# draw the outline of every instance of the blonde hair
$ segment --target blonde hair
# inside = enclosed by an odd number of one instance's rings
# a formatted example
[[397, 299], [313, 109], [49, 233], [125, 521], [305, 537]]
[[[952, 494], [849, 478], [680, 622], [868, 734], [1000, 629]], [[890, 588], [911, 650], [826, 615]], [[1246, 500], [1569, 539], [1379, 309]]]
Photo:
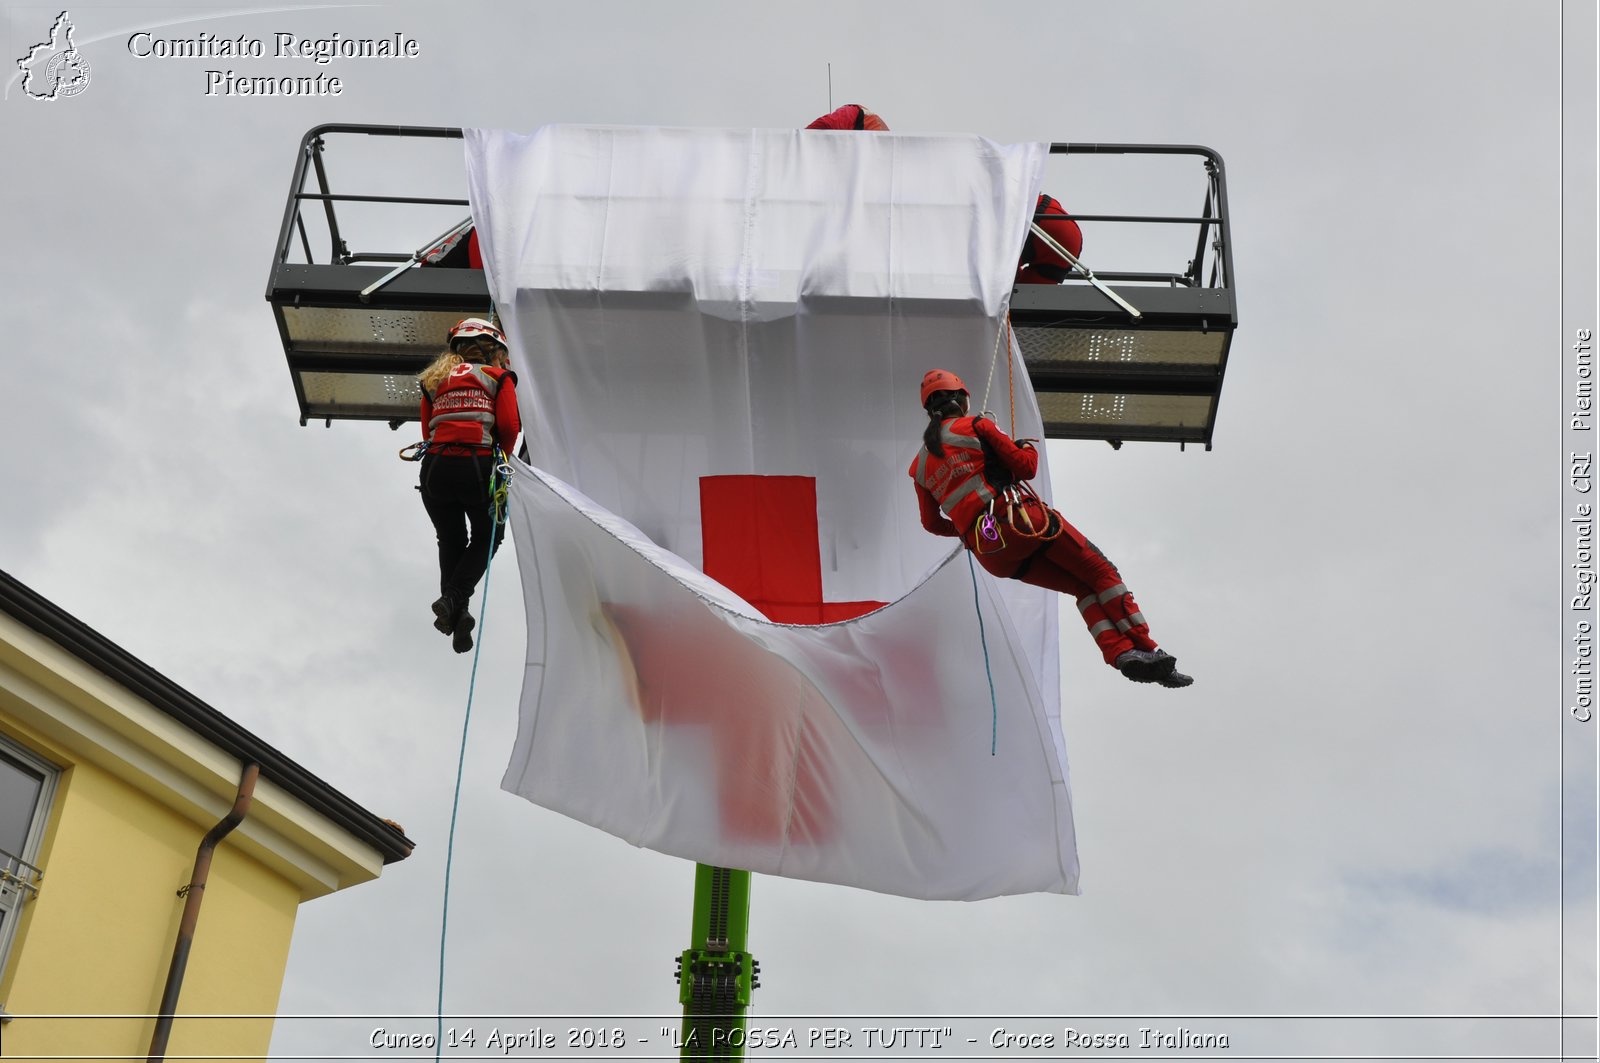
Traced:
[[424, 392], [431, 398], [435, 393], [440, 385], [454, 368], [466, 361], [452, 350], [446, 349], [427, 367], [418, 376], [418, 382]]

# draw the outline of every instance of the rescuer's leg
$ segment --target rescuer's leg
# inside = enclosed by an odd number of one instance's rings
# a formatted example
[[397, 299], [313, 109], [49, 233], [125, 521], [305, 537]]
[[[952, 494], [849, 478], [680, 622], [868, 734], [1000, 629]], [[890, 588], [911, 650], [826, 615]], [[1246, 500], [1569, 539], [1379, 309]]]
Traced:
[[1150, 636], [1148, 624], [1114, 564], [1058, 513], [1030, 500], [1025, 506], [1034, 528], [1047, 528], [1057, 534], [1049, 540], [1024, 538], [1009, 525], [1002, 526], [1004, 548], [979, 557], [989, 571], [1071, 596], [1106, 663], [1136, 682], [1157, 682], [1169, 686], [1187, 686], [1193, 679], [1175, 671], [1176, 659], [1160, 649]]
[[[1154, 652], [1158, 647], [1149, 634], [1148, 624], [1114, 564], [1080, 532], [1059, 516], [1062, 532], [1053, 540], [1041, 559], [1070, 573], [1086, 585], [1086, 592], [1078, 596], [1079, 610], [1088, 616], [1096, 604], [1117, 630], [1128, 637], [1134, 648]], [[1092, 602], [1084, 601], [1092, 595]]]
[[450, 588], [464, 600], [469, 599], [486, 569], [492, 537], [497, 547], [504, 529], [495, 527], [488, 490], [492, 458], [470, 460], [460, 482], [458, 499], [463, 508], [470, 532], [469, 540], [449, 577]]
[[424, 507], [436, 533], [440, 574], [440, 597], [433, 602], [434, 626], [443, 633], [450, 634], [453, 630], [458, 612], [466, 607], [464, 600], [458, 601], [451, 584], [452, 577], [468, 548], [467, 511], [456, 499], [455, 480], [450, 467], [458, 463], [449, 459], [425, 455], [422, 463], [420, 490]]
[[1078, 598], [1078, 605], [1087, 622], [1095, 606], [1100, 608], [1105, 619], [1132, 643], [1133, 651], [1107, 660], [1127, 677], [1138, 682], [1155, 682], [1168, 687], [1183, 687], [1192, 684], [1193, 678], [1176, 671], [1176, 658], [1162, 650], [1150, 636], [1148, 624], [1117, 569], [1104, 554], [1067, 522], [1062, 520], [1062, 534], [1053, 541], [1043, 560], [1056, 564], [1078, 576], [1087, 584], [1088, 592]]

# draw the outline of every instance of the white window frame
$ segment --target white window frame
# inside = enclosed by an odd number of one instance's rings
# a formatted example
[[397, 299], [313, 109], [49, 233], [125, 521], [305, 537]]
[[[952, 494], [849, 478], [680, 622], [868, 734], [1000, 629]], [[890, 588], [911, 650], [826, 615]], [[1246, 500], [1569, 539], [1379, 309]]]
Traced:
[[[62, 769], [1, 734], [0, 749], [9, 757], [42, 774], [43, 782], [24, 841], [22, 852], [14, 854], [37, 869], [40, 849]], [[0, 925], [0, 974], [5, 971], [9, 962], [11, 949], [25, 906], [35, 890], [19, 887], [11, 883], [0, 883], [0, 909], [6, 914]], [[10, 863], [4, 857], [0, 857], [0, 867]]]

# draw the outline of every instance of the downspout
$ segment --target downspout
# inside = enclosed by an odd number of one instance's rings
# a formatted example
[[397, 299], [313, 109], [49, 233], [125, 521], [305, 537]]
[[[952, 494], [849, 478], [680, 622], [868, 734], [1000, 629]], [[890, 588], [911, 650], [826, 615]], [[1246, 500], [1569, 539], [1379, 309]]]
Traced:
[[190, 884], [177, 891], [186, 900], [150, 1046], [147, 1063], [164, 1063], [172, 1026], [214, 852], [216, 846], [244, 820], [250, 808], [260, 769], [256, 763], [247, 763], [244, 768], [234, 804], [226, 816], [209, 830], [198, 846]]

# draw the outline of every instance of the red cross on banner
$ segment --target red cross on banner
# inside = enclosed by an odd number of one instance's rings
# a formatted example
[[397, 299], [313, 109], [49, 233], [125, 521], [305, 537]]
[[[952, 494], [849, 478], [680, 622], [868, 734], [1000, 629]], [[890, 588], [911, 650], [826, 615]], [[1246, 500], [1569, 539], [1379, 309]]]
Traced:
[[[782, 715], [763, 702], [762, 691], [795, 691], [792, 667], [776, 656], [759, 660], [740, 652], [740, 637], [722, 626], [666, 630], [618, 607], [606, 611], [627, 644], [640, 710], [646, 720], [709, 727], [715, 752], [717, 802], [723, 830], [744, 841], [823, 841], [830, 835], [834, 814], [829, 800], [828, 763], [813, 720], [830, 717], [813, 687], [799, 688], [806, 705]], [[701, 478], [704, 570], [776, 622], [796, 624], [832, 623], [862, 615], [886, 604], [878, 601], [826, 602], [822, 601], [820, 547], [814, 477], [740, 475]], [[725, 659], [743, 661], [739, 668], [721, 664]]]
[[878, 601], [823, 602], [815, 477], [736, 475], [701, 477], [703, 571], [756, 607], [772, 621], [794, 624], [820, 624], [847, 620], [884, 606]]

